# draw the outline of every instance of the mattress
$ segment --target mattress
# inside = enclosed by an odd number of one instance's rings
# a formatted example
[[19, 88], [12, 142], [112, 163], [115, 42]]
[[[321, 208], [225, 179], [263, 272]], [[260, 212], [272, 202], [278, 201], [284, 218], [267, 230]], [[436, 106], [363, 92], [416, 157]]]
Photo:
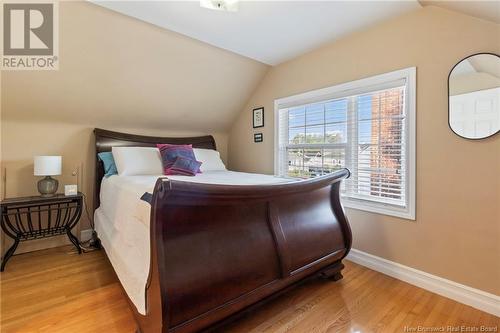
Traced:
[[[94, 220], [95, 228], [117, 275], [128, 296], [140, 314], [146, 315], [145, 289], [149, 272], [150, 258], [150, 211], [151, 207], [149, 203], [141, 199], [142, 195], [147, 192], [152, 193], [157, 179], [165, 176], [121, 176], [115, 175], [108, 178], [104, 178], [101, 184], [100, 201], [100, 207], [94, 212]], [[168, 176], [169, 179], [208, 184], [235, 185], [266, 185], [279, 184], [292, 181], [293, 180], [267, 175], [226, 171], [208, 171], [194, 177], [184, 176]]]

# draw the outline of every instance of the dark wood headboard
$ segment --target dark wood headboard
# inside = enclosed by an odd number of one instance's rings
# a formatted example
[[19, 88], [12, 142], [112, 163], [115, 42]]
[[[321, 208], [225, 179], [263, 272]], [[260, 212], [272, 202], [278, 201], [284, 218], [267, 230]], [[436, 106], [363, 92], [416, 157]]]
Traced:
[[94, 130], [96, 153], [96, 165], [94, 191], [94, 211], [98, 208], [100, 203], [99, 200], [101, 182], [104, 175], [104, 167], [102, 162], [97, 158], [97, 154], [101, 152], [108, 152], [112, 150], [112, 147], [155, 147], [158, 143], [181, 144], [192, 144], [194, 148], [200, 148], [216, 150], [216, 143], [212, 135], [196, 137], [177, 137], [173, 138], [165, 137], [156, 137], [131, 134], [110, 131], [96, 128]]

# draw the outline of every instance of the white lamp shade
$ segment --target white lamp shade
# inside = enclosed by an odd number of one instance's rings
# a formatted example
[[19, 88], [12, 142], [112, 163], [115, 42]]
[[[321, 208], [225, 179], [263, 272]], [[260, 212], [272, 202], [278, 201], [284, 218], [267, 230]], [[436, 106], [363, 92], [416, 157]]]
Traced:
[[62, 156], [34, 156], [34, 176], [44, 176], [61, 175], [62, 163]]

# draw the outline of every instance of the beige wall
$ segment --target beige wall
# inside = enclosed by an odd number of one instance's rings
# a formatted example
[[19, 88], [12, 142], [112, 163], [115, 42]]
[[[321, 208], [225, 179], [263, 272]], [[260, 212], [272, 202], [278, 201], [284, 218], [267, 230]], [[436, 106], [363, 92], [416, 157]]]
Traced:
[[[500, 53], [500, 25], [430, 6], [383, 23], [361, 32], [355, 33], [341, 40], [273, 68], [268, 73], [232, 127], [229, 138], [229, 166], [236, 170], [273, 173], [273, 101], [278, 98], [411, 66], [417, 66], [417, 218], [415, 222], [387, 216], [348, 209], [347, 213], [353, 229], [354, 248], [486, 291], [500, 294], [500, 135], [485, 140], [475, 141], [463, 140], [448, 128], [447, 79], [450, 69], [465, 56], [479, 52]], [[252, 130], [252, 107], [265, 106], [265, 129]], [[254, 132], [264, 132], [264, 143], [253, 143]]]
[[[91, 200], [94, 166], [94, 144], [92, 130], [96, 127], [139, 134], [163, 136], [178, 136], [214, 134], [223, 159], [227, 161], [227, 134], [230, 125], [269, 67], [255, 61], [114, 12], [87, 2], [61, 2], [59, 11], [60, 23], [60, 69], [56, 71], [13, 71], [1, 73], [1, 174], [6, 177], [6, 186], [2, 183], [0, 195], [9, 197], [35, 194], [37, 178], [33, 176], [33, 156], [40, 154], [63, 155], [63, 174], [60, 178], [60, 192], [65, 184], [78, 183]], [[72, 176], [72, 171], [78, 171], [80, 176]], [[81, 228], [85, 229], [89, 225], [85, 221]]]
[[98, 124], [104, 127], [112, 126], [163, 129], [168, 128], [194, 130], [226, 131], [269, 67], [255, 61], [117, 13], [88, 2], [61, 2], [59, 8], [60, 66], [58, 71], [7, 71], [2, 74], [3, 119], [26, 121], [57, 121], [75, 123]]

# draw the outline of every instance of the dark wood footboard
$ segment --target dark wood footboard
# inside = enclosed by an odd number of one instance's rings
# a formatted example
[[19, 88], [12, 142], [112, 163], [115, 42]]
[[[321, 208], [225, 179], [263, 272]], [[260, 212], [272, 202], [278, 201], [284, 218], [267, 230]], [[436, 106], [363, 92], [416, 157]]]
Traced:
[[332, 174], [311, 180], [281, 185], [249, 186], [229, 186], [201, 184], [158, 179], [153, 196], [151, 220], [151, 245], [152, 257], [150, 277], [151, 281], [147, 291], [147, 316], [138, 316], [141, 332], [195, 332], [218, 325], [247, 308], [268, 300], [272, 296], [309, 277], [322, 276], [337, 280], [341, 278], [342, 260], [347, 254], [351, 246], [351, 231], [339, 200], [340, 181], [350, 175], [347, 169]]

